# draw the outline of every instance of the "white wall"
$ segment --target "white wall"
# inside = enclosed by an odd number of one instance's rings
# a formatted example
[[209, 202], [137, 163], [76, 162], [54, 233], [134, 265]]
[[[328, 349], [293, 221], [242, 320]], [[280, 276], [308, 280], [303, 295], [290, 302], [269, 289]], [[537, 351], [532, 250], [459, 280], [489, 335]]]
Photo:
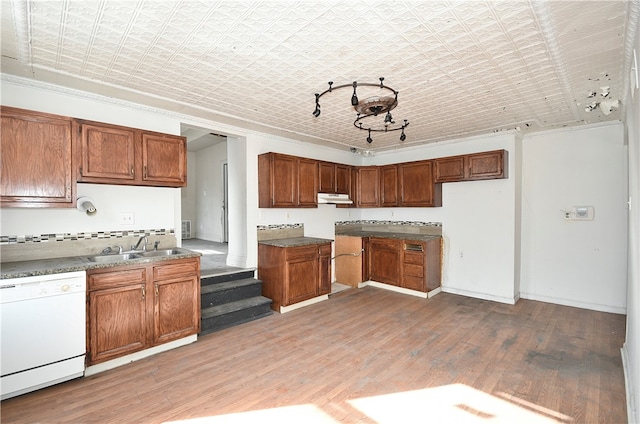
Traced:
[[192, 236], [195, 237], [195, 231], [197, 227], [197, 222], [196, 215], [197, 217], [196, 204], [197, 185], [196, 170], [197, 166], [196, 159], [197, 157], [196, 152], [187, 152], [187, 186], [182, 188], [181, 189], [181, 205], [182, 219], [191, 221], [193, 227], [192, 230]]
[[[627, 98], [626, 107], [626, 139], [628, 143], [629, 165], [629, 184], [630, 204], [628, 242], [629, 249], [628, 258], [627, 320], [626, 331], [626, 340], [622, 350], [627, 388], [628, 418], [629, 422], [640, 423], [640, 351], [640, 200], [640, 90], [635, 88], [634, 80], [632, 79], [629, 85], [631, 89]], [[640, 57], [640, 32], [636, 37], [634, 46], [636, 55]]]
[[[627, 265], [627, 193], [626, 154], [622, 124], [612, 125], [535, 134], [525, 137], [523, 143], [523, 168], [522, 265], [521, 296], [525, 298], [618, 313], [626, 313]], [[572, 221], [564, 219], [564, 212], [574, 206], [594, 206], [595, 214], [593, 221]]]
[[227, 143], [223, 142], [201, 150], [197, 152], [195, 163], [196, 171], [195, 185], [196, 207], [196, 224], [194, 228], [197, 238], [212, 241], [220, 242], [224, 241], [223, 220], [223, 212], [222, 207], [224, 198], [223, 175], [223, 164], [227, 162]]

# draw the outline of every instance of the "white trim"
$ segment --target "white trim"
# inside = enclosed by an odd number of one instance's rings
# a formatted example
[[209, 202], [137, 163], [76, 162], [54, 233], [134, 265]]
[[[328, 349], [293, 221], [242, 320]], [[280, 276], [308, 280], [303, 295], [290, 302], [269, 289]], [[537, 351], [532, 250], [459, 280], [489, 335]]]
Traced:
[[628, 343], [624, 343], [621, 349], [621, 355], [623, 367], [623, 372], [625, 379], [625, 388], [627, 404], [627, 419], [629, 423], [640, 422], [640, 417], [636, 408], [635, 401], [635, 395], [633, 391], [632, 376], [630, 375], [631, 371], [628, 366], [630, 362], [628, 355], [627, 344]]
[[328, 295], [322, 295], [300, 302], [287, 306], [280, 306], [280, 313], [282, 314], [314, 304], [330, 299]]
[[428, 293], [400, 287], [379, 282], [370, 280], [362, 284], [362, 287], [369, 285], [370, 286], [396, 292], [421, 298], [426, 299], [428, 298]]
[[137, 352], [118, 358], [102, 363], [87, 367], [85, 370], [85, 376], [89, 376], [140, 360], [153, 355], [180, 347], [197, 341], [197, 335], [193, 335]]
[[598, 311], [625, 315], [627, 312], [625, 307], [620, 307], [598, 304], [587, 302], [583, 302], [567, 299], [548, 296], [544, 296], [531, 293], [521, 292], [520, 294], [520, 298], [562, 305]]
[[517, 299], [515, 296], [512, 298], [500, 296], [466, 290], [453, 288], [449, 287], [442, 287], [442, 291], [446, 293], [461, 295], [469, 297], [509, 304], [514, 305]]

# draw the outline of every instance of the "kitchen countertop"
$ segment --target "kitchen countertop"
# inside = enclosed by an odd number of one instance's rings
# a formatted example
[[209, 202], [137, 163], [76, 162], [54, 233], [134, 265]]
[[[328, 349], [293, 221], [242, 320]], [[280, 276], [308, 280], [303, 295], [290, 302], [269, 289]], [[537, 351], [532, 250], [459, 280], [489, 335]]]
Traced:
[[293, 238], [287, 238], [267, 240], [259, 241], [259, 244], [268, 245], [278, 247], [285, 247], [283, 248], [302, 246], [322, 244], [326, 243], [330, 243], [334, 240], [328, 239], [319, 238], [311, 237], [295, 237]]
[[44, 275], [54, 274], [77, 271], [85, 271], [90, 269], [115, 267], [124, 265], [137, 264], [144, 264], [153, 262], [198, 257], [202, 254], [183, 248], [175, 248], [179, 253], [167, 256], [146, 257], [124, 260], [114, 260], [113, 262], [101, 263], [92, 262], [88, 258], [95, 255], [35, 260], [29, 261], [9, 262], [0, 264], [0, 279], [4, 279]]
[[425, 241], [442, 238], [440, 235], [410, 234], [411, 233], [389, 232], [362, 231], [350, 231], [343, 234], [336, 234], [336, 237], [340, 236], [361, 237], [368, 237], [387, 238], [407, 240], [414, 241]]

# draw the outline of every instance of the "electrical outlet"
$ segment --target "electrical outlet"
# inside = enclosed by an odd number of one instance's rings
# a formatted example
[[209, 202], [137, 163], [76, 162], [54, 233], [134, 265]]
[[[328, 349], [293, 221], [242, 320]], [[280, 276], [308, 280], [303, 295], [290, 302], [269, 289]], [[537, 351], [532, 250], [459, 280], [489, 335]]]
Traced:
[[122, 225], [131, 225], [135, 224], [135, 214], [131, 212], [127, 212], [129, 213], [120, 213], [120, 217], [119, 222]]

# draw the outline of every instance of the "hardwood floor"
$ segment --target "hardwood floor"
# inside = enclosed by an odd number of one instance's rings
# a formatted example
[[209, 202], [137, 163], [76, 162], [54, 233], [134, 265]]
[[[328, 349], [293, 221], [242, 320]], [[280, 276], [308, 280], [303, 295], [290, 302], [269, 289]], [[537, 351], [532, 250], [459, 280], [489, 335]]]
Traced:
[[620, 351], [625, 335], [625, 316], [524, 300], [513, 306], [443, 293], [427, 300], [369, 287], [339, 292], [326, 301], [282, 315], [276, 315], [201, 337], [196, 343], [90, 377], [76, 380], [1, 402], [1, 423], [53, 422], [98, 423], [167, 422], [194, 419], [194, 423], [239, 422], [301, 422], [394, 423], [411, 421], [484, 423], [490, 418], [507, 422], [626, 423], [626, 408]]

